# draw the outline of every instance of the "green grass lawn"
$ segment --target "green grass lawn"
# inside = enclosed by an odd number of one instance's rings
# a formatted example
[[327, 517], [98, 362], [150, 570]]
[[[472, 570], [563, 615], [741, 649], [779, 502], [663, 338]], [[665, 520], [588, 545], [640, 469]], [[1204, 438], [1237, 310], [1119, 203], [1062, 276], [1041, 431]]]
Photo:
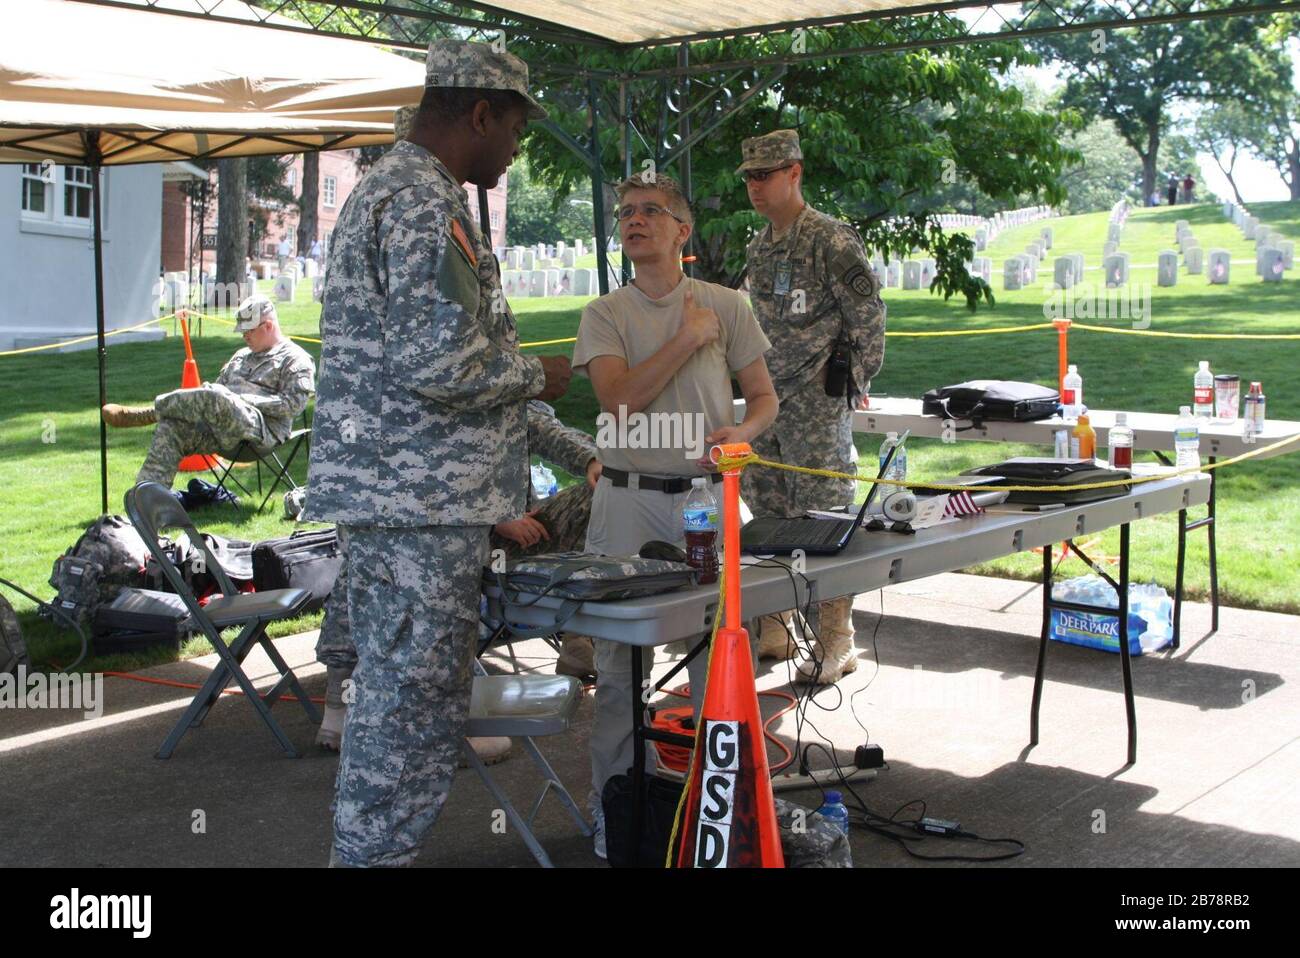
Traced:
[[[0, 358], [0, 574], [46, 598], [51, 564], [99, 513], [97, 388], [94, 350]], [[1190, 401], [1192, 376], [1199, 359], [1209, 359], [1214, 370], [1264, 382], [1270, 418], [1300, 419], [1300, 399], [1290, 387], [1300, 341], [1200, 341], [1078, 331], [1071, 336], [1071, 358], [1084, 376], [1086, 402], [1096, 407], [1172, 412]], [[1230, 467], [1219, 474], [1219, 548], [1221, 596], [1230, 605], [1300, 613], [1300, 458], [1287, 456]], [[872, 395], [917, 396], [932, 387], [974, 378], [1006, 378], [1056, 384], [1055, 332], [931, 339], [891, 337]], [[1249, 266], [1234, 265], [1232, 285], [1211, 287], [1203, 276], [1180, 275], [1177, 288], [1156, 288], [1154, 269], [1133, 271], [1132, 282], [1151, 286], [1151, 330], [1171, 332], [1300, 333], [1300, 274], [1265, 286]], [[1006, 230], [991, 246], [997, 307], [970, 313], [956, 298], [946, 303], [926, 291], [885, 290], [891, 332], [973, 328], [1042, 323], [1047, 291], [1041, 286], [1007, 293], [1000, 288], [1002, 259], [1023, 249], [1043, 223]], [[1120, 242], [1135, 267], [1155, 264], [1157, 251], [1172, 246], [1175, 219], [1186, 218], [1205, 249], [1222, 246], [1236, 259], [1254, 259], [1254, 247], [1208, 205], [1136, 210]], [[108, 355], [109, 400], [140, 404], [179, 384], [183, 351], [177, 338], [156, 342], [115, 344]], [[909, 444], [910, 475], [930, 479], [1017, 454], [1042, 454], [1041, 448], [972, 442], [953, 445], [918, 438]], [[1134, 577], [1173, 586], [1177, 517], [1167, 514], [1133, 525]], [[513, 303], [525, 343], [574, 335], [584, 298], [560, 297]], [[277, 509], [256, 514], [249, 505], [208, 509], [195, 515], [200, 527], [233, 538], [260, 540], [293, 530]], [[1051, 220], [1056, 241], [1038, 275], [1050, 277], [1053, 256], [1081, 251], [1090, 267], [1099, 265], [1107, 215], [1092, 214]], [[117, 512], [147, 448], [150, 430], [109, 430], [109, 508]], [[28, 601], [6, 592], [19, 610], [37, 662], [68, 661], [76, 654], [76, 640], [37, 619]], [[201, 373], [211, 379], [241, 342], [226, 325], [209, 321], [193, 342]], [[593, 432], [597, 406], [588, 381], [576, 377], [568, 394], [555, 404], [562, 420]], [[310, 300], [310, 283], [302, 283], [295, 304], [280, 306], [281, 321], [290, 335], [317, 337], [319, 306]], [[1188, 586], [1192, 597], [1203, 597], [1208, 587], [1206, 536], [1189, 536]], [[1294, 239], [1300, 239], [1300, 203], [1259, 204], [1253, 212]], [[1040, 572], [1037, 556], [1021, 555], [979, 566], [974, 571], [1032, 579]], [[863, 471], [873, 472], [878, 437], [858, 436]], [[129, 668], [164, 657], [158, 655], [95, 661], [98, 668]], [[318, 615], [279, 625], [274, 635], [314, 626]], [[1103, 534], [1097, 551], [1117, 551], [1118, 531]], [[561, 344], [536, 351], [569, 355], [572, 346]], [[294, 466], [299, 482], [305, 478], [306, 462]], [[207, 643], [195, 642], [184, 654], [203, 651]], [[302, 344], [316, 357], [320, 346]]]

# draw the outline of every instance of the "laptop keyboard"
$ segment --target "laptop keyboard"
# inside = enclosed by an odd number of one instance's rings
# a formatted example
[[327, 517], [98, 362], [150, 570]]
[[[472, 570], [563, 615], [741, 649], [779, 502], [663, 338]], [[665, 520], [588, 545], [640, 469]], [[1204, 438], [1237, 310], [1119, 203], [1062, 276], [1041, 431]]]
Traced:
[[847, 526], [843, 521], [813, 519], [789, 521], [763, 537], [766, 544], [776, 546], [827, 546], [837, 543], [851, 526]]

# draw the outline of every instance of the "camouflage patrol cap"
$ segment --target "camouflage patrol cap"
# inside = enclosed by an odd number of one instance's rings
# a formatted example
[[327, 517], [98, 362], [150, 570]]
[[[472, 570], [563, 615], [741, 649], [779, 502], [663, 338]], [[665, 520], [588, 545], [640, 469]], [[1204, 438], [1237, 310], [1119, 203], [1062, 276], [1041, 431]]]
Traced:
[[742, 149], [743, 163], [735, 170], [738, 174], [751, 170], [774, 169], [803, 159], [797, 130], [785, 129], [774, 131], [768, 134], [743, 140], [741, 145]]
[[418, 107], [412, 106], [404, 106], [395, 111], [393, 120], [395, 140], [401, 140], [405, 138], [413, 126], [415, 117], [418, 111]]
[[430, 43], [426, 57], [426, 87], [471, 88], [514, 91], [524, 97], [528, 104], [528, 120], [538, 120], [547, 118], [547, 111], [528, 94], [528, 68], [523, 60], [507, 52], [499, 52], [489, 44], [449, 39], [435, 39]]
[[276, 315], [275, 306], [269, 298], [264, 295], [258, 294], [248, 297], [240, 303], [237, 312], [237, 319], [235, 325], [235, 331], [243, 333], [257, 328], [269, 317], [273, 319]]

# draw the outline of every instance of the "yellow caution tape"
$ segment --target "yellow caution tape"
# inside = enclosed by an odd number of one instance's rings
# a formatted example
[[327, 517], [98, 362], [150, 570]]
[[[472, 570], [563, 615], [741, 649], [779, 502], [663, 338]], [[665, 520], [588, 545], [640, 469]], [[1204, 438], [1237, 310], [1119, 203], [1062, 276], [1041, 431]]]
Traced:
[[741, 457], [724, 457], [716, 464], [721, 471], [741, 469], [749, 465], [757, 465], [821, 477], [845, 479], [916, 489], [950, 492], [1006, 491], [1011, 492], [1067, 492], [1118, 487], [1165, 480], [1177, 476], [1207, 472], [1260, 456], [1271, 451], [1300, 442], [1300, 433], [1268, 445], [1211, 464], [1154, 475], [1073, 485], [1003, 485], [983, 487], [973, 487], [968, 485], [942, 484], [880, 478], [873, 476], [791, 465], [765, 459], [753, 454]]
[[1071, 329], [1075, 329], [1096, 332], [1154, 336], [1172, 338], [1221, 340], [1300, 340], [1300, 334], [1237, 334], [1215, 333], [1191, 333], [1171, 332], [1129, 328], [1100, 326], [1072, 323]]
[[[98, 334], [90, 335], [53, 343], [0, 352], [0, 356], [10, 356], [62, 348], [71, 345], [98, 340]], [[105, 338], [137, 330], [174, 317], [173, 314], [134, 325], [104, 332]]]
[[906, 337], [911, 338], [979, 335], [1012, 333], [1054, 328], [1054, 324], [1049, 322], [1011, 327], [1000, 327], [943, 331], [920, 331], [916, 332], [894, 331], [886, 331], [885, 337]]
[[[191, 311], [187, 311], [187, 316], [192, 316], [212, 321], [229, 326], [233, 327], [236, 322], [227, 319], [190, 310]], [[316, 338], [290, 335], [286, 334], [287, 338], [293, 340], [321, 344], [323, 340]]]

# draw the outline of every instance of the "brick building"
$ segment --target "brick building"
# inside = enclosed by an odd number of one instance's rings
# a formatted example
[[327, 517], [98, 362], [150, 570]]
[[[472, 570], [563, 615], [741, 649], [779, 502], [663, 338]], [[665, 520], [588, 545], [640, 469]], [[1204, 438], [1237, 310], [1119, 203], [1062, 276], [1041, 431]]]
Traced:
[[[356, 163], [357, 150], [324, 151], [320, 155], [320, 183], [318, 193], [318, 237], [326, 254], [339, 212], [362, 174]], [[193, 219], [197, 215], [180, 182], [166, 182], [163, 189], [162, 216], [161, 271], [166, 272], [187, 270], [194, 236]], [[287, 237], [293, 254], [306, 256], [310, 248], [299, 251], [297, 237], [299, 214], [295, 207], [258, 203], [267, 226], [249, 255], [255, 261], [275, 262], [277, 249], [282, 238]], [[505, 246], [507, 184], [507, 175], [488, 193], [492, 235], [491, 246]], [[217, 229], [215, 190], [217, 175], [213, 170], [209, 181], [213, 189], [209, 192], [203, 232], [207, 238], [202, 260], [205, 271], [215, 269], [215, 237]], [[303, 162], [302, 155], [296, 155], [285, 173], [286, 186], [296, 195], [300, 192]], [[476, 210], [476, 189], [468, 185], [472, 210]]]

